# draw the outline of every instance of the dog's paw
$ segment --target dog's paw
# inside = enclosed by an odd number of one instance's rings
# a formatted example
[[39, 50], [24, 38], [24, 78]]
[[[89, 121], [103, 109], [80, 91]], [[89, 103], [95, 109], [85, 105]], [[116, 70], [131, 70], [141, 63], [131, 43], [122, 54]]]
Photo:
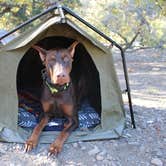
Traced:
[[49, 156], [54, 155], [56, 155], [61, 152], [62, 148], [63, 145], [59, 142], [55, 142], [51, 144], [49, 150], [49, 155], [48, 153]]
[[39, 142], [37, 140], [29, 139], [28, 139], [25, 144], [24, 148], [24, 152], [29, 152], [30, 151], [37, 146], [37, 142]]

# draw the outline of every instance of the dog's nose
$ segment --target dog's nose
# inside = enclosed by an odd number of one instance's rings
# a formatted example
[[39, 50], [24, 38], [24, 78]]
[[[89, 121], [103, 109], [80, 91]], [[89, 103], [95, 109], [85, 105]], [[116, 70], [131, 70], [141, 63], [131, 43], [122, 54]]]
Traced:
[[65, 78], [67, 75], [65, 73], [61, 73], [56, 76], [59, 78]]

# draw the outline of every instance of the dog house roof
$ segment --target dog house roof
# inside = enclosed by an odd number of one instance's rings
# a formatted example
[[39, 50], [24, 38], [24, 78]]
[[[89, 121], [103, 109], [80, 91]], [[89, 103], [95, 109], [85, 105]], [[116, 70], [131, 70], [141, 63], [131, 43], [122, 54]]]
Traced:
[[[62, 21], [60, 17], [53, 17], [44, 22], [40, 23], [39, 25], [34, 27], [29, 30], [22, 33], [16, 38], [7, 44], [1, 49], [6, 50], [12, 50], [17, 49], [23, 47], [27, 45], [33, 40], [38, 37], [40, 38], [40, 35], [44, 33], [44, 36], [49, 36], [52, 34], [48, 33], [48, 29], [52, 30], [51, 29], [51, 28], [55, 29], [54, 26], [60, 27], [57, 33], [59, 36], [63, 36], [67, 37], [72, 38], [79, 41], [80, 35], [84, 37], [90, 41], [90, 42], [101, 50], [108, 53], [109, 51], [110, 53], [109, 48], [106, 47], [101, 43], [95, 39], [81, 28], [75, 23], [73, 23], [70, 19], [66, 19], [65, 23], [62, 23]], [[70, 33], [73, 29], [75, 30], [74, 33]], [[56, 30], [57, 32], [57, 29]], [[75, 34], [76, 33], [78, 34]]]

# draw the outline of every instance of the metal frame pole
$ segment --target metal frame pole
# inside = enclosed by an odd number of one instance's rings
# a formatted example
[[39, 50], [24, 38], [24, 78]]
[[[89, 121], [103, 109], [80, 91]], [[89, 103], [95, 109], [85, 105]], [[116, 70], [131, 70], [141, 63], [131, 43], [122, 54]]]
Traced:
[[126, 88], [128, 89], [126, 89], [128, 97], [129, 108], [131, 117], [131, 123], [133, 128], [136, 128], [135, 122], [133, 109], [132, 104], [131, 96], [131, 92], [130, 88], [128, 75], [127, 70], [126, 60], [124, 52], [122, 48], [119, 50], [121, 51], [122, 61], [124, 72], [125, 79], [126, 83]]

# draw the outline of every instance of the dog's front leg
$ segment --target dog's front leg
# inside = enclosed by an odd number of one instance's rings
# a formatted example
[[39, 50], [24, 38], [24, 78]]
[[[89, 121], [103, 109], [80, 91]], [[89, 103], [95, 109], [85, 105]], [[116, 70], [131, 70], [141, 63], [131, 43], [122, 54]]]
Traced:
[[35, 148], [38, 142], [39, 137], [43, 129], [46, 125], [48, 122], [48, 117], [46, 116], [44, 116], [39, 123], [40, 124], [37, 124], [33, 131], [31, 135], [28, 139], [25, 144], [25, 150], [26, 152], [30, 151], [34, 148]]
[[35, 128], [34, 128], [32, 133], [28, 140], [26, 141], [25, 146], [25, 150], [26, 152], [30, 151], [34, 148], [35, 148], [38, 142], [39, 137], [42, 131], [47, 124], [49, 120], [49, 117], [45, 114], [51, 109], [52, 105], [52, 104], [47, 101], [42, 101], [43, 111], [44, 109], [44, 115], [40, 121], [39, 124], [37, 124]]
[[50, 146], [49, 152], [51, 156], [53, 154], [59, 154], [57, 153], [61, 152], [64, 142], [67, 140], [72, 131], [76, 129], [78, 126], [78, 118], [76, 114], [74, 114], [74, 110], [75, 111], [72, 105], [64, 105], [62, 108], [65, 115], [68, 120], [68, 121], [65, 125], [64, 123], [64, 128], [57, 138], [56, 139]]

